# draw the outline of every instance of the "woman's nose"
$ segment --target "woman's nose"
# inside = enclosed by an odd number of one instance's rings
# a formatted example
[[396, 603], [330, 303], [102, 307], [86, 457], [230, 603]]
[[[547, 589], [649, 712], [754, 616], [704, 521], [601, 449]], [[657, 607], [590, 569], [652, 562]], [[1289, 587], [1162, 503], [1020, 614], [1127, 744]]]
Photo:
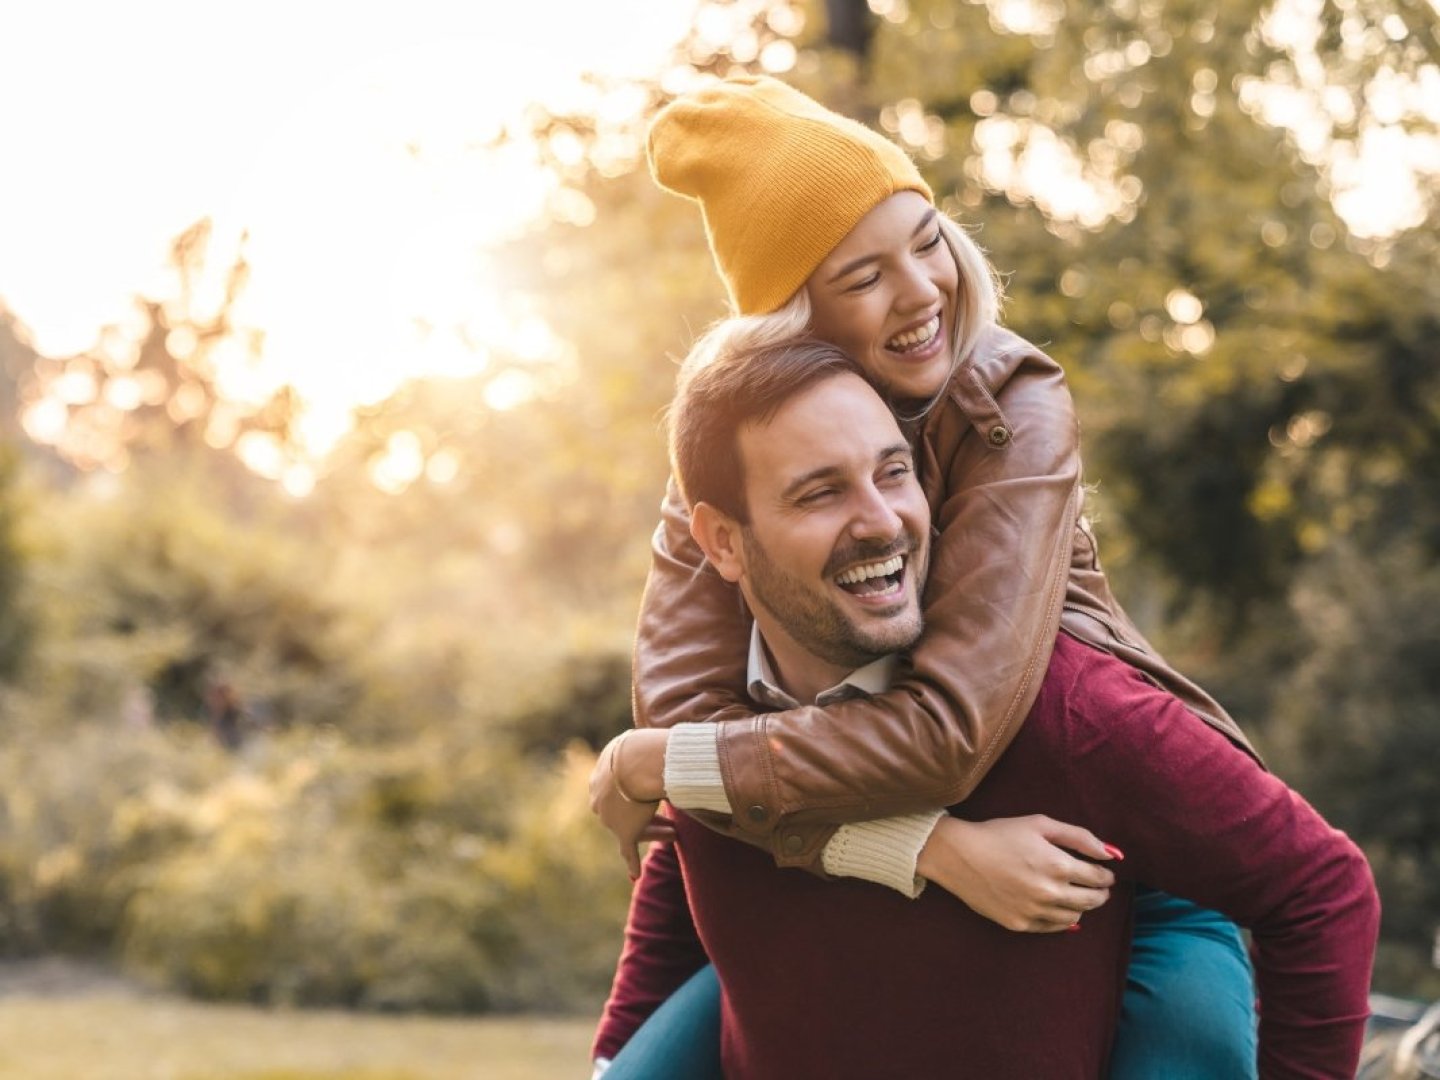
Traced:
[[930, 274], [928, 266], [918, 260], [912, 260], [907, 263], [901, 276], [900, 287], [898, 291], [897, 306], [906, 311], [922, 309], [933, 304], [940, 296], [940, 289]]

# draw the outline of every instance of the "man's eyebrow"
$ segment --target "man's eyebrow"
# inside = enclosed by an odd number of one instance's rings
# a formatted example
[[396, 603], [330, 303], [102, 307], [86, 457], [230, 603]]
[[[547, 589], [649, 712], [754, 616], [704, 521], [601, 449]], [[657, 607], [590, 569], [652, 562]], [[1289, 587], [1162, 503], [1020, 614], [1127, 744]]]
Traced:
[[[845, 264], [826, 280], [826, 284], [832, 284], [870, 262], [877, 260], [881, 257], [877, 254], [870, 254], [858, 257]], [[935, 218], [938, 212], [931, 206], [922, 217], [911, 235], [912, 240], [926, 229]]]
[[801, 475], [785, 486], [781, 493], [782, 499], [788, 500], [794, 497], [802, 489], [815, 481], [840, 475], [842, 471], [838, 466], [832, 465], [819, 467]]

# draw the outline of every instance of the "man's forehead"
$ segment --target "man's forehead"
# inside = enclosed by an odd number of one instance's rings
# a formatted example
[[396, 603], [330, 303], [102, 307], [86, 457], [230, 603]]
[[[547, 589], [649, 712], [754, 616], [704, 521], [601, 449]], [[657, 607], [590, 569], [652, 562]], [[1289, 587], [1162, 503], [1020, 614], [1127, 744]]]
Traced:
[[786, 400], [769, 419], [744, 426], [739, 443], [746, 462], [747, 482], [783, 488], [792, 478], [818, 469], [873, 462], [886, 450], [905, 443], [894, 417], [876, 391], [860, 376], [844, 372], [813, 385]]

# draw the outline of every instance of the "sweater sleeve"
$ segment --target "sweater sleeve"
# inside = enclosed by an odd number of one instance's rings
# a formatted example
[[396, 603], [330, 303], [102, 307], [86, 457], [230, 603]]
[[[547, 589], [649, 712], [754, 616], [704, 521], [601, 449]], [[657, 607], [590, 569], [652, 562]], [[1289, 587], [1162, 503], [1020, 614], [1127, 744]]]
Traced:
[[632, 895], [622, 952], [592, 1047], [592, 1058], [613, 1059], [651, 1014], [709, 960], [694, 925], [674, 843], [654, 843], [648, 851]]
[[1126, 853], [1116, 873], [1221, 911], [1251, 931], [1260, 1005], [1260, 1075], [1265, 1080], [1354, 1077], [1368, 1009], [1368, 990], [1380, 908], [1367, 862], [1356, 846], [1293, 791], [1174, 700], [1119, 664], [1108, 664], [1104, 690], [1094, 685], [1072, 687], [1066, 769], [1080, 788], [1085, 821]]
[[[841, 825], [824, 845], [821, 862], [826, 873], [835, 877], [852, 877], [887, 886], [913, 899], [922, 892], [926, 881], [917, 874], [918, 858], [943, 810]], [[726, 794], [717, 752], [717, 724], [677, 724], [671, 731], [664, 764], [664, 787], [667, 799], [677, 808], [730, 814], [732, 810]]]

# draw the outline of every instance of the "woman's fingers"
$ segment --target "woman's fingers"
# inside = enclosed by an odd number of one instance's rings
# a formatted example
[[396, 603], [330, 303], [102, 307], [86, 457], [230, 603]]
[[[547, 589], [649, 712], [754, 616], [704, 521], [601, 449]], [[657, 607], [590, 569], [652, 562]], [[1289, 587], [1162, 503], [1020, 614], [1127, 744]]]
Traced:
[[1072, 886], [1066, 889], [1056, 903], [1055, 908], [1060, 912], [1077, 916], [1100, 907], [1109, 899], [1110, 893], [1108, 889], [1100, 889], [1077, 887]]
[[1069, 884], [1091, 889], [1110, 889], [1115, 883], [1115, 874], [1104, 866], [1067, 856], [1066, 862], [1060, 869], [1065, 881]]
[[658, 816], [642, 830], [640, 839], [646, 841], [664, 841], [673, 840], [675, 836], [674, 824], [665, 818]]
[[1122, 861], [1124, 856], [1119, 849], [1102, 841], [1087, 829], [1081, 827], [1042, 816], [1043, 826], [1043, 834], [1051, 843], [1089, 858], [1104, 861]]
[[1028, 929], [1031, 933], [1050, 933], [1073, 930], [1078, 925], [1085, 914], [1098, 908], [1109, 899], [1109, 889], [1075, 889], [1044, 910], [1036, 913]]
[[1077, 913], [1063, 911], [1057, 909], [1052, 915], [1034, 919], [1025, 931], [1031, 933], [1049, 933], [1072, 932], [1081, 925]]
[[641, 870], [641, 863], [638, 846], [621, 839], [618, 844], [621, 855], [627, 866], [628, 872], [632, 881], [638, 880]]

